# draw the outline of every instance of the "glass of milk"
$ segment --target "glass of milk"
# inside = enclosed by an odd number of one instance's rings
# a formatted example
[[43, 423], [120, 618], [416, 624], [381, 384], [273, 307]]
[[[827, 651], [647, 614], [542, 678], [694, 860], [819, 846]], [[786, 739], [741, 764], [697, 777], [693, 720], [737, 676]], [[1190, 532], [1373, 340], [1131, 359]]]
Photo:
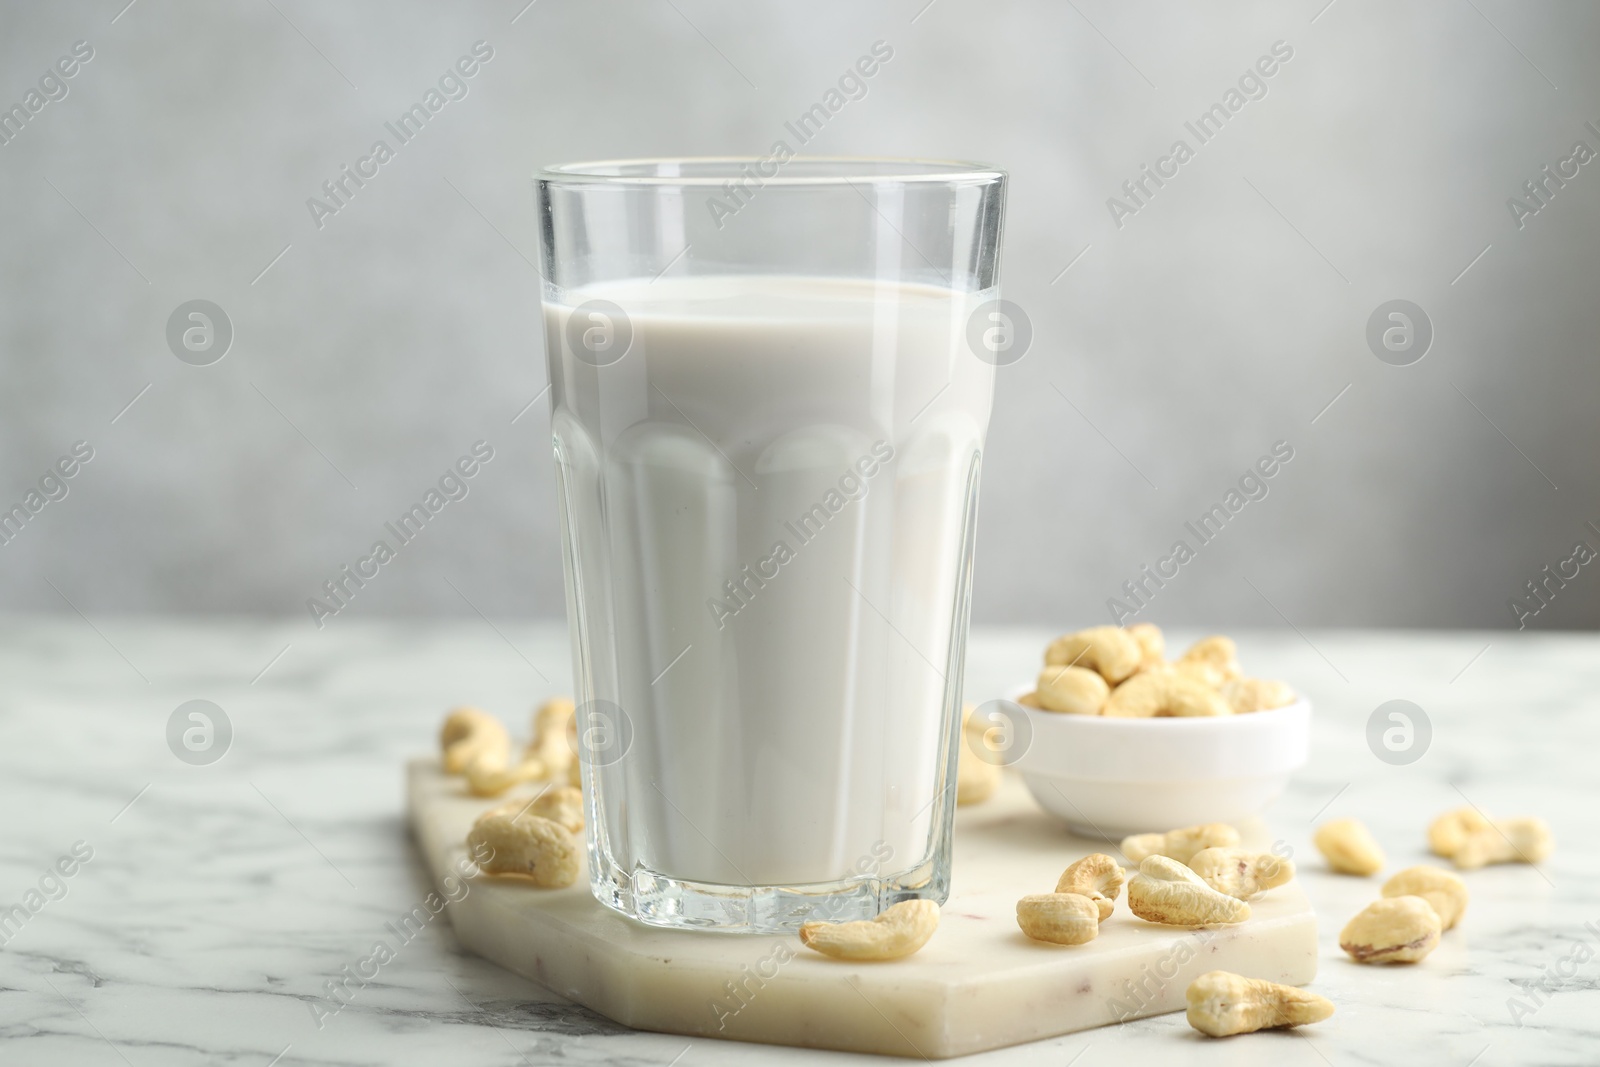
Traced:
[[793, 157], [781, 142], [764, 158], [623, 161], [551, 167], [536, 178], [542, 233], [543, 314], [593, 892], [602, 903], [650, 925], [753, 932], [787, 929], [806, 921], [869, 918], [899, 899], [947, 897], [979, 474], [1005, 320], [995, 311], [1006, 174], [990, 166], [962, 163]]

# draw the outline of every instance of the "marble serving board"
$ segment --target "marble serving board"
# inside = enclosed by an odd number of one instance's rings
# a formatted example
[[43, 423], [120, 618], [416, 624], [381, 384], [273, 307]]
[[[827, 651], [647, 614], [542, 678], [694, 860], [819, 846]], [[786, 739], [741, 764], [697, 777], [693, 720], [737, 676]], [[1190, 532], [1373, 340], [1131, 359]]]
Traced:
[[[952, 893], [933, 940], [908, 960], [864, 964], [833, 961], [800, 947], [794, 935], [734, 935], [663, 930], [633, 922], [600, 905], [590, 894], [586, 868], [571, 888], [536, 889], [520, 880], [471, 877], [465, 896], [453, 877], [466, 859], [465, 836], [478, 813], [516, 796], [532, 796], [531, 786], [494, 801], [468, 796], [461, 779], [443, 775], [435, 759], [420, 759], [408, 765], [409, 814], [413, 833], [441, 895], [457, 899], [447, 910], [458, 938], [466, 948], [628, 1027], [679, 1034], [923, 1058], [950, 1058], [1183, 1008], [1186, 987], [1197, 975], [1216, 968], [1300, 986], [1317, 973], [1317, 932], [1314, 912], [1296, 882], [1253, 901], [1253, 917], [1244, 924], [1195, 931], [1150, 924], [1131, 915], [1123, 895], [1095, 941], [1081, 947], [1052, 946], [1028, 940], [1015, 925], [1015, 902], [1024, 894], [1051, 891], [1062, 869], [1075, 858], [1110, 846], [1076, 837], [1041, 811], [1012, 775], [991, 800], [957, 811]], [[1264, 827], [1242, 827], [1247, 844], [1265, 847]]]

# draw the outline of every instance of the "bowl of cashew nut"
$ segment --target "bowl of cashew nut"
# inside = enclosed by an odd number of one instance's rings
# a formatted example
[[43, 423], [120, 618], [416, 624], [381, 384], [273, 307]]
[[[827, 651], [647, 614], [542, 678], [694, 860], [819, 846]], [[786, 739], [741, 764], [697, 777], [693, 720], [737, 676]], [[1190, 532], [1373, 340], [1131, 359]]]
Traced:
[[1129, 627], [1101, 626], [1066, 634], [1051, 643], [1035, 685], [1010, 695], [1023, 717], [1027, 740], [1013, 764], [1038, 802], [1082, 835], [1113, 839], [1154, 826], [1236, 821], [1258, 815], [1283, 792], [1293, 771], [1307, 763], [1312, 705], [1284, 682], [1246, 676], [1239, 663], [1235, 643], [1225, 636], [1206, 637], [1169, 662], [1161, 630], [1149, 623]]

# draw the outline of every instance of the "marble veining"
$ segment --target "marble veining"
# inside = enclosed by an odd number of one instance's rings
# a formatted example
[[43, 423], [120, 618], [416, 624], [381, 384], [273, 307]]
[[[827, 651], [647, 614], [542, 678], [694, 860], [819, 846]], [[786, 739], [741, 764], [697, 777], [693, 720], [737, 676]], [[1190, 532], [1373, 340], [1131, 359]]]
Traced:
[[[430, 924], [319, 1030], [313, 1008], [327, 982], [364, 955], [430, 888], [404, 827], [400, 765], [429, 746], [444, 707], [470, 700], [519, 721], [536, 700], [569, 684], [564, 627], [333, 620], [323, 632], [292, 622], [103, 620], [51, 617], [0, 621], [0, 792], [6, 811], [0, 842], [0, 910], [37, 892], [37, 911], [0, 934], [0, 1059], [23, 1064], [683, 1064], [878, 1064], [885, 1059], [629, 1031], [461, 950], [443, 918]], [[1174, 1013], [972, 1057], [987, 1065], [1152, 1062], [1252, 1064], [1592, 1064], [1600, 1061], [1600, 869], [1594, 850], [1600, 732], [1600, 636], [1546, 634], [1273, 632], [1236, 635], [1252, 669], [1293, 682], [1317, 703], [1312, 759], [1267, 819], [1269, 832], [1293, 850], [1321, 926], [1321, 972], [1312, 987], [1335, 1001], [1339, 1013], [1305, 1032], [1203, 1041]], [[1309, 841], [1315, 822], [1341, 814], [1365, 819], [1389, 854], [1389, 871], [1427, 860], [1422, 828], [1433, 814], [1471, 801], [1493, 813], [1545, 815], [1557, 833], [1557, 854], [1541, 868], [1506, 866], [1471, 873], [1472, 903], [1461, 926], [1419, 967], [1377, 969], [1350, 964], [1334, 943], [1339, 926], [1377, 893], [1379, 882], [1326, 875]], [[995, 629], [974, 634], [967, 675], [969, 697], [985, 700], [1030, 677], [1047, 632]], [[1416, 764], [1390, 766], [1366, 748], [1366, 719], [1380, 702], [1399, 697], [1421, 704], [1433, 723], [1432, 747]], [[214, 700], [233, 724], [232, 748], [211, 766], [186, 766], [166, 748], [166, 719], [182, 701]], [[67, 878], [46, 878], [79, 841], [94, 852]]]

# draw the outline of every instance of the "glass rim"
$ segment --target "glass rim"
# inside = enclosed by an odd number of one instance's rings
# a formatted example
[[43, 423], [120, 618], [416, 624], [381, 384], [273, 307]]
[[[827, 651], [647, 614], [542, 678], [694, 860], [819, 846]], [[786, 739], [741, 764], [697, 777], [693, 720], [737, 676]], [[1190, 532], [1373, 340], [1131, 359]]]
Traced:
[[[770, 156], [653, 157], [605, 160], [551, 165], [539, 169], [535, 180], [559, 185], [678, 186], [719, 187], [730, 181], [753, 179], [762, 186], [845, 185], [859, 183], [987, 183], [1007, 178], [1006, 170], [992, 164], [962, 161], [870, 156], [816, 156], [795, 155], [781, 162]], [[776, 163], [779, 169], [769, 176], [759, 169], [759, 165]], [[668, 169], [689, 169], [691, 173], [661, 173]]]

